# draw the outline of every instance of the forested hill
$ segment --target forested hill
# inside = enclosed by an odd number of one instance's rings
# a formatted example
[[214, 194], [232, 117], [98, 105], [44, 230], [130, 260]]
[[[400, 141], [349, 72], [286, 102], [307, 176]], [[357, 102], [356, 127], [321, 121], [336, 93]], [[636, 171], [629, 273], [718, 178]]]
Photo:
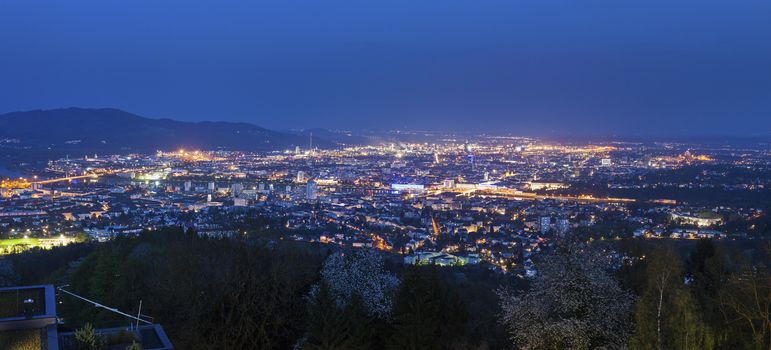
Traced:
[[[32, 250], [0, 259], [0, 285], [50, 283], [69, 284], [72, 291], [120, 310], [136, 310], [142, 299], [142, 312], [164, 326], [177, 349], [477, 349], [544, 348], [594, 349], [599, 348], [662, 349], [763, 349], [771, 346], [771, 323], [767, 312], [771, 299], [768, 251], [737, 242], [715, 241], [682, 242], [633, 240], [586, 244], [563, 242], [535, 258], [538, 274], [529, 280], [492, 272], [482, 266], [454, 267], [406, 267], [381, 253], [369, 250], [337, 251], [326, 245], [258, 238], [213, 240], [176, 229], [166, 229], [130, 238], [120, 238], [106, 243], [72, 245], [51, 250]], [[125, 323], [114, 314], [65, 296], [59, 296], [58, 310], [64, 322], [62, 329], [76, 329], [88, 322], [99, 326]], [[607, 244], [614, 244], [619, 251], [645, 258], [624, 263], [621, 268], [610, 268], [600, 253]]]
[[[310, 141], [305, 136], [273, 131], [248, 123], [218, 122], [185, 122], [168, 119], [154, 119], [146, 118], [117, 109], [107, 108], [92, 109], [88, 108], [67, 108], [61, 109], [14, 112], [0, 115], [0, 152], [16, 151], [31, 155], [47, 154], [52, 156], [68, 154], [72, 156], [97, 153], [152, 152], [156, 150], [175, 150], [180, 148], [214, 150], [219, 149], [250, 151], [292, 149], [296, 146], [306, 147]], [[313, 146], [321, 148], [329, 147], [333, 144], [320, 137], [314, 137]]]

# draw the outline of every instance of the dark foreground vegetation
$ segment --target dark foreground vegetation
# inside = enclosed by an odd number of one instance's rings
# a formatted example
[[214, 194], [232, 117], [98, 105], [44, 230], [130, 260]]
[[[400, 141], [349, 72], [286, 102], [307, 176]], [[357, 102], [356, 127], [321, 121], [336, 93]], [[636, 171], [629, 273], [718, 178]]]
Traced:
[[[614, 248], [645, 258], [624, 262], [620, 268], [609, 268], [598, 248], [564, 241], [554, 246], [552, 253], [539, 255], [537, 278], [527, 281], [489, 271], [483, 267], [445, 268], [405, 267], [396, 260], [369, 251], [333, 251], [327, 247], [275, 240], [212, 240], [171, 229], [99, 244], [80, 244], [47, 251], [34, 250], [0, 259], [0, 284], [54, 283], [86, 297], [130, 313], [136, 313], [142, 300], [142, 313], [162, 324], [178, 349], [525, 349], [609, 348], [662, 349], [768, 349], [771, 344], [771, 285], [768, 249], [707, 241], [677, 246], [668, 241], [623, 241]], [[68, 329], [81, 329], [88, 322], [100, 327], [126, 325], [129, 321], [61, 294], [59, 311]]]

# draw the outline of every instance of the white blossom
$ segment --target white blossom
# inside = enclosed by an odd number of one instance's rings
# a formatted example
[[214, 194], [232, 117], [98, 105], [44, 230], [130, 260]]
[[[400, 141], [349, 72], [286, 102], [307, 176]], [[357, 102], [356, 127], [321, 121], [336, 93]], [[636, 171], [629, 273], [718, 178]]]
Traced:
[[399, 283], [398, 278], [387, 272], [381, 255], [374, 250], [360, 250], [353, 252], [338, 252], [331, 255], [327, 258], [322, 267], [321, 276], [326, 283], [339, 306], [343, 307], [348, 304], [354, 295], [358, 295], [361, 299], [365, 310], [370, 316], [384, 318], [389, 316], [393, 302], [393, 295]]
[[498, 290], [501, 306], [501, 322], [507, 327], [515, 346], [524, 349], [567, 348], [576, 349], [605, 348], [624, 348], [629, 332], [628, 321], [632, 299], [630, 294], [622, 290], [615, 280], [607, 273], [597, 256], [582, 248], [545, 256], [538, 263], [539, 273], [526, 293], [517, 293], [507, 289]]

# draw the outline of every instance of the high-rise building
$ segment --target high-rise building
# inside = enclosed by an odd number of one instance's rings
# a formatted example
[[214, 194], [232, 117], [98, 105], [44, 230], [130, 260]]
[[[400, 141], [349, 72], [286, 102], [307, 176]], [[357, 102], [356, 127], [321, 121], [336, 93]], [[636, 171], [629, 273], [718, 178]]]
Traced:
[[216, 188], [216, 185], [214, 181], [208, 183], [208, 191], [211, 192], [215, 192]]
[[301, 183], [303, 183], [307, 181], [306, 175], [304, 171], [298, 171], [297, 174], [296, 178], [296, 182]]
[[184, 184], [184, 191], [187, 192], [191, 191], [192, 184], [191, 181], [185, 181]]
[[559, 219], [558, 217], [556, 224], [556, 228], [559, 233], [563, 234], [570, 230], [570, 223], [568, 219], [564, 217], [560, 217]]
[[551, 222], [551, 217], [549, 216], [543, 216], [541, 217], [540, 217], [538, 222], [539, 224], [539, 232], [544, 233], [548, 232], [550, 228]]
[[317, 186], [316, 182], [311, 180], [312, 181], [308, 181], [306, 188], [306, 199], [311, 200], [316, 200], [317, 198]]
[[241, 193], [244, 189], [244, 187], [242, 183], [233, 183], [231, 186], [231, 195], [235, 197], [241, 194]]

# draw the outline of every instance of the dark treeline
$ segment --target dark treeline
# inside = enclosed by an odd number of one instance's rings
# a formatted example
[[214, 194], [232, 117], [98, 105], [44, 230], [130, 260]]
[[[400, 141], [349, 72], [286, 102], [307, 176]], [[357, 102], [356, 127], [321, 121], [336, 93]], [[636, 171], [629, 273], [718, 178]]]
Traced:
[[638, 263], [624, 266], [618, 273], [622, 285], [637, 294], [633, 323], [634, 331], [629, 343], [630, 348], [639, 349], [768, 349], [771, 344], [771, 278], [769, 274], [769, 258], [771, 251], [769, 246], [754, 247], [740, 244], [719, 243], [709, 240], [701, 240], [692, 245], [676, 245], [666, 241], [653, 243], [642, 241], [635, 241], [622, 247], [645, 257]]
[[[146, 233], [135, 239], [118, 239], [102, 245], [81, 264], [70, 276], [70, 289], [77, 293], [129, 312], [136, 312], [142, 299], [142, 313], [154, 317], [154, 322], [163, 324], [176, 346], [182, 349], [290, 349], [304, 331], [307, 306], [305, 300], [310, 285], [315, 282], [323, 256], [305, 250], [282, 247], [271, 248], [236, 241], [199, 239], [195, 234], [185, 234], [181, 230], [169, 229], [151, 233]], [[62, 298], [65, 302], [60, 308], [70, 327], [79, 327], [86, 322], [109, 324], [119, 320], [112, 314], [88, 306], [77, 300]]]
[[[766, 209], [771, 208], [771, 189], [760, 186], [751, 189], [743, 187], [749, 184], [762, 184], [761, 179], [767, 179], [771, 175], [771, 171], [758, 169], [747, 169], [739, 167], [727, 167], [719, 165], [706, 165], [702, 164], [673, 169], [656, 170], [640, 176], [615, 177], [612, 182], [627, 185], [638, 185], [645, 183], [651, 186], [644, 188], [612, 188], [604, 181], [595, 181], [589, 180], [572, 182], [570, 188], [556, 190], [550, 193], [571, 194], [571, 195], [590, 194], [599, 197], [614, 197], [631, 198], [643, 201], [662, 199], [669, 199], [694, 205], [714, 206], [716, 202], [724, 206], [751, 207]], [[681, 187], [685, 183], [693, 186]]]
[[75, 268], [79, 260], [94, 251], [96, 245], [92, 243], [76, 243], [54, 249], [32, 248], [21, 254], [12, 254], [0, 258], [0, 287], [7, 285], [29, 285], [46, 282], [62, 282], [66, 277], [67, 273]]
[[[138, 238], [122, 238], [100, 245], [85, 255], [64, 279], [58, 271], [49, 278], [30, 282], [53, 282], [70, 285], [67, 290], [129, 313], [136, 313], [142, 299], [142, 314], [153, 316], [153, 321], [163, 325], [176, 347], [182, 349], [289, 349], [295, 347], [310, 349], [405, 349], [435, 349], [502, 348], [507, 344], [506, 334], [496, 320], [498, 305], [495, 293], [501, 277], [484, 269], [460, 269], [406, 268], [386, 262], [389, 271], [397, 271], [400, 282], [391, 296], [393, 304], [387, 317], [369, 315], [357, 301], [344, 306], [324, 296], [325, 285], [321, 276], [324, 261], [332, 252], [326, 247], [293, 242], [270, 243], [265, 240], [222, 240], [204, 239], [176, 228], [141, 234]], [[58, 308], [67, 328], [78, 329], [88, 322], [99, 326], [117, 326], [129, 324], [129, 320], [62, 294]]]
[[705, 205], [709, 206], [718, 203], [726, 206], [767, 208], [771, 208], [771, 190], [767, 189], [754, 190], [714, 188], [682, 188], [676, 185], [664, 186], [659, 186], [655, 188], [610, 188], [604, 183], [593, 183], [585, 182], [571, 184], [571, 188], [552, 191], [552, 193], [575, 195], [588, 194], [598, 197], [607, 197], [630, 198], [645, 201], [667, 199], [688, 203], [692, 205]]
[[[688, 245], [666, 241], [629, 240], [585, 245], [561, 242], [550, 253], [537, 255], [537, 278], [530, 280], [492, 273], [483, 267], [445, 268], [407, 267], [369, 251], [334, 251], [323, 245], [267, 240], [211, 240], [173, 228], [96, 245], [84, 244], [43, 252], [33, 251], [4, 258], [0, 273], [24, 284], [53, 282], [81, 295], [129, 313], [136, 313], [142, 300], [142, 313], [163, 325], [177, 348], [184, 349], [548, 349], [583, 348], [680, 349], [768, 349], [771, 344], [771, 285], [768, 249], [707, 241]], [[100, 327], [126, 325], [130, 321], [62, 294], [59, 310], [67, 328], [76, 329], [90, 322]], [[601, 250], [610, 246], [642, 258], [612, 270]]]

